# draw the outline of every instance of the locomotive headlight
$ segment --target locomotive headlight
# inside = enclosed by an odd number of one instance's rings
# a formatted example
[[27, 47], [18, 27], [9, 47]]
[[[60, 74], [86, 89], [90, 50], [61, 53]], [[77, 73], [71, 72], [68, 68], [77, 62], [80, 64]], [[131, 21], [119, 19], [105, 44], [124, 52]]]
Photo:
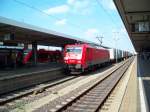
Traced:
[[77, 63], [81, 63], [81, 60], [78, 60]]
[[68, 57], [64, 57], [64, 60], [68, 60]]
[[78, 64], [74, 67], [78, 69], [81, 68], [81, 64]]
[[81, 55], [77, 55], [76, 59], [81, 59], [82, 56]]

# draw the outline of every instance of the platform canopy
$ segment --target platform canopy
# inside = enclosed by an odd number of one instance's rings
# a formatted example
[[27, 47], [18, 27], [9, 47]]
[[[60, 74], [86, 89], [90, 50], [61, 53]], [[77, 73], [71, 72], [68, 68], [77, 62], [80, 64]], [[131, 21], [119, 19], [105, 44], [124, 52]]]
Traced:
[[136, 51], [139, 52], [148, 51], [149, 53], [150, 49], [150, 0], [114, 0], [114, 2], [122, 19], [127, 30], [131, 40], [134, 46]]
[[79, 42], [82, 43], [92, 43], [92, 42], [85, 40], [76, 38], [72, 36], [66, 35], [62, 33], [60, 33], [46, 29], [37, 27], [35, 26], [20, 22], [6, 18], [2, 17], [0, 17], [0, 40], [1, 42], [14, 43], [27, 43], [29, 44], [33, 42], [37, 42], [37, 44], [42, 45], [59, 46], [64, 46], [66, 44], [71, 44]]

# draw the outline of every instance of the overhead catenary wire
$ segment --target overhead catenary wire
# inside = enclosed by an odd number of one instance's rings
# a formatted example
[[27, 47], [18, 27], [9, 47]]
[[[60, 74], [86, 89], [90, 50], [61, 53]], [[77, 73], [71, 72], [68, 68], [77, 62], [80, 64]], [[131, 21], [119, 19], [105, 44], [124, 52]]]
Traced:
[[[58, 17], [57, 17], [53, 15], [51, 15], [36, 7], [26, 3], [19, 0], [12, 0], [19, 4], [24, 5], [24, 6], [34, 10], [43, 14], [47, 15], [47, 16], [59, 21], [63, 19]], [[105, 13], [106, 13], [113, 23], [114, 27], [116, 25], [114, 24], [115, 22], [113, 18], [112, 17], [102, 5], [99, 0], [96, 0], [97, 2]], [[77, 28], [75, 29], [80, 29], [80, 31], [84, 31], [84, 33], [87, 29], [86, 28], [82, 28], [81, 25], [75, 24], [71, 22], [69, 22], [67, 23], [71, 25], [71, 27]]]
[[[105, 15], [106, 13], [110, 21], [111, 20], [113, 24], [113, 27], [118, 29], [119, 28], [120, 29], [120, 27], [118, 27], [119, 26], [114, 23], [117, 23], [109, 12], [103, 7], [102, 3], [98, 0], [96, 0], [97, 3], [100, 7], [105, 13]], [[126, 37], [127, 36], [125, 32], [123, 32], [123, 35]], [[123, 27], [122, 29], [124, 29]], [[122, 26], [121, 25], [121, 27], [122, 27]]]
[[[53, 15], [51, 15], [36, 7], [28, 4], [19, 0], [12, 0], [19, 4], [23, 5], [34, 10], [46, 15], [47, 15], [47, 16], [59, 21], [60, 20], [62, 20], [62, 18], [57, 17]], [[83, 32], [87, 31], [87, 28], [83, 28], [79, 27], [82, 25], [73, 24], [75, 23], [67, 22], [71, 25], [73, 25], [70, 27], [73, 27], [77, 29], [80, 29], [81, 32]]]
[[[19, 0], [12, 0], [19, 4], [23, 5], [29, 8], [39, 12], [48, 16], [54, 19], [59, 21], [63, 19], [58, 17], [57, 17], [53, 15], [51, 15], [36, 7], [28, 4]], [[71, 25], [73, 26], [71, 27], [74, 27], [83, 31], [87, 30], [86, 29], [79, 27], [81, 26], [70, 22], [67, 22]]]

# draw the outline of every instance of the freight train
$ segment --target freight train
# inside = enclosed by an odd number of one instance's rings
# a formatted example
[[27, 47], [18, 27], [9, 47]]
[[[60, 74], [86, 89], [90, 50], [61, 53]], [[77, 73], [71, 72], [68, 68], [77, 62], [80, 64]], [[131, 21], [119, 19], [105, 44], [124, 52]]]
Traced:
[[[43, 63], [48, 62], [56, 62], [65, 63], [70, 73], [80, 73], [85, 71], [86, 70], [92, 69], [96, 67], [97, 66], [99, 66], [110, 63], [114, 63], [114, 62], [123, 60], [131, 56], [132, 54], [126, 51], [115, 49], [110, 48], [108, 49], [101, 47], [89, 44], [73, 44], [71, 45], [66, 45], [62, 54], [62, 51], [57, 51], [45, 50], [43, 49], [37, 50], [37, 62]], [[4, 47], [0, 47], [0, 68], [9, 66], [10, 67], [25, 65], [30, 64], [33, 62], [33, 51], [30, 49], [25, 49], [18, 47], [6, 47], [2, 46]]]
[[66, 45], [65, 49], [64, 50], [64, 61], [66, 64], [68, 69], [72, 74], [81, 73], [96, 66], [103, 65], [101, 64], [106, 64], [112, 62], [119, 61], [129, 57], [132, 55], [128, 52], [116, 49], [108, 49], [96, 46], [95, 46], [88, 44], [74, 44], [72, 45]]

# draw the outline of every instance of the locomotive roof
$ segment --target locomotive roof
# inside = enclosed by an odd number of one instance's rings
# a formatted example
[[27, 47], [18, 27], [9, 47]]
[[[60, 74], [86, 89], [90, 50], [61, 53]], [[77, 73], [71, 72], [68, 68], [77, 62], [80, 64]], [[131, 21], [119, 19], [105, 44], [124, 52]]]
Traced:
[[85, 46], [93, 48], [101, 49], [105, 49], [108, 50], [102, 46], [100, 46], [93, 44], [71, 44], [66, 46]]

